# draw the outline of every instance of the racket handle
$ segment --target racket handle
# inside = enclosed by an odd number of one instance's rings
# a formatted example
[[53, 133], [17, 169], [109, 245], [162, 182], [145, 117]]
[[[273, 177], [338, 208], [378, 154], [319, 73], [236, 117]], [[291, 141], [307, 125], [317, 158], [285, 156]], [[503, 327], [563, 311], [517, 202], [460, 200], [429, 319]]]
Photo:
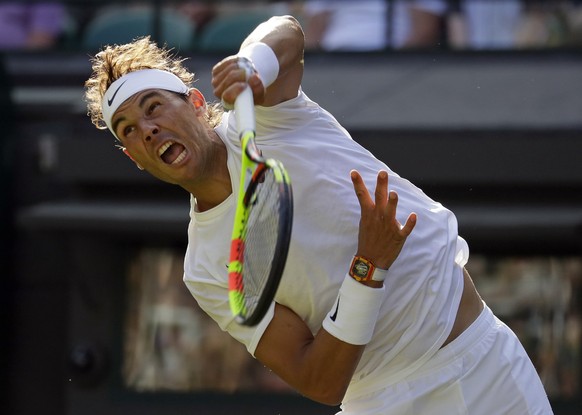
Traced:
[[253, 94], [251, 89], [248, 85], [236, 99], [234, 105], [236, 121], [239, 134], [242, 136], [245, 132], [250, 131], [255, 132], [255, 124], [254, 101]]

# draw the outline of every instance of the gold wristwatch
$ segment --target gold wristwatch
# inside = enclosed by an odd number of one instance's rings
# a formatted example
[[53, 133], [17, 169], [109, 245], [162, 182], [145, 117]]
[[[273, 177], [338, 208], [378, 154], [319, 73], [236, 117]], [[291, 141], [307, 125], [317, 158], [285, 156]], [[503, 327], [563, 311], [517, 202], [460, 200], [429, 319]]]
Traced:
[[[376, 268], [371, 261], [363, 257], [359, 256], [354, 256], [351, 264], [349, 273], [351, 277], [360, 282], [363, 281], [384, 281], [386, 274], [385, 272], [381, 272], [375, 273]], [[375, 274], [379, 274], [375, 279]]]

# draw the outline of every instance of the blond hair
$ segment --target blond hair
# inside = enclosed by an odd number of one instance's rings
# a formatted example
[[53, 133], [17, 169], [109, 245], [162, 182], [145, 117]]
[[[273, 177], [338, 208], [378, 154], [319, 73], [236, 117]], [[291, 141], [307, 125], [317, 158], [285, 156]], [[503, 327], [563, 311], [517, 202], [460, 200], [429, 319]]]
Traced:
[[[101, 105], [104, 94], [112, 83], [127, 73], [144, 69], [158, 69], [167, 71], [172, 73], [182, 80], [190, 89], [196, 76], [182, 65], [186, 59], [175, 56], [170, 48], [160, 47], [147, 36], [135, 40], [129, 44], [107, 46], [91, 59], [92, 67], [92, 74], [85, 84], [85, 99], [87, 103], [88, 115], [95, 126], [100, 129], [106, 129], [107, 127], [103, 118]], [[212, 128], [218, 124], [223, 111], [219, 104], [208, 105], [207, 120]]]

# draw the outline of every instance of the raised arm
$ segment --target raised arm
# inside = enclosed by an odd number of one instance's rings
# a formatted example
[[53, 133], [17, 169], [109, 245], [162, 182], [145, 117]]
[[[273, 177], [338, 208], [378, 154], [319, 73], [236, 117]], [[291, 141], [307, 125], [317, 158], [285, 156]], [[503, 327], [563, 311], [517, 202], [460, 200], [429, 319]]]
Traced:
[[[239, 56], [244, 56], [250, 59], [257, 70], [248, 80], [248, 84], [252, 89], [256, 105], [271, 106], [296, 97], [300, 86], [303, 73], [303, 62], [304, 36], [300, 24], [291, 16], [276, 16], [261, 24], [245, 39], [238, 54], [226, 58], [214, 66], [212, 73], [212, 84], [215, 96], [223, 100], [225, 104], [232, 105], [235, 99], [246, 86], [246, 73], [237, 63]], [[263, 46], [256, 48], [258, 42], [268, 46], [270, 51]]]
[[[314, 337], [306, 324], [290, 309], [277, 303], [274, 316], [262, 337], [255, 352], [257, 358], [302, 394], [316, 401], [331, 405], [338, 405], [343, 398], [366, 345], [371, 337], [380, 305], [384, 298], [382, 281], [357, 282], [347, 276], [340, 290], [341, 303], [337, 302], [331, 310], [318, 333]], [[352, 180], [361, 208], [360, 230], [357, 254], [369, 259], [380, 268], [388, 269], [397, 257], [408, 236], [415, 226], [416, 216], [412, 213], [403, 227], [394, 218], [398, 201], [396, 193], [387, 194], [388, 176], [386, 172], [379, 172], [374, 198], [369, 193], [360, 175], [353, 170]]]

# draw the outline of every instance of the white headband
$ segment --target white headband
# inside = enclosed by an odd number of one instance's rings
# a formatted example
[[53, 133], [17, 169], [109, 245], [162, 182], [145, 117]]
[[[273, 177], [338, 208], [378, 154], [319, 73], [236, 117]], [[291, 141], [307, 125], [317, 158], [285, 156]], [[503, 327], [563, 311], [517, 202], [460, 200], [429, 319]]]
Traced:
[[112, 83], [104, 95], [101, 106], [102, 110], [103, 118], [110, 131], [116, 136], [113, 130], [111, 121], [114, 114], [121, 104], [136, 93], [149, 89], [162, 89], [183, 94], [187, 94], [189, 89], [177, 76], [169, 72], [156, 69], [146, 69], [127, 73]]

